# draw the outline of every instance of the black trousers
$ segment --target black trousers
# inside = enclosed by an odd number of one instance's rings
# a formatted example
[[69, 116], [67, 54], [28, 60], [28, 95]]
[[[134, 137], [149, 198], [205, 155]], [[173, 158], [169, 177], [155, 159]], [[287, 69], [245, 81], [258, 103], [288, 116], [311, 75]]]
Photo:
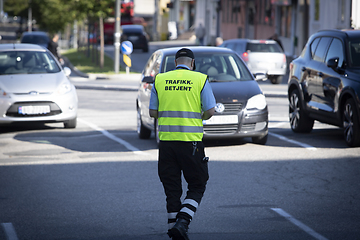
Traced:
[[[167, 212], [173, 217], [169, 217], [169, 223], [170, 223], [180, 217], [191, 221], [194, 213], [203, 196], [209, 176], [208, 171], [208, 165], [206, 160], [204, 160], [205, 157], [204, 146], [202, 142], [163, 141], [160, 141], [159, 148], [158, 175], [163, 185], [166, 196], [167, 208]], [[181, 174], [182, 172], [188, 185], [188, 190], [183, 204], [181, 203], [182, 189]], [[177, 213], [176, 218], [174, 217], [174, 213]]]

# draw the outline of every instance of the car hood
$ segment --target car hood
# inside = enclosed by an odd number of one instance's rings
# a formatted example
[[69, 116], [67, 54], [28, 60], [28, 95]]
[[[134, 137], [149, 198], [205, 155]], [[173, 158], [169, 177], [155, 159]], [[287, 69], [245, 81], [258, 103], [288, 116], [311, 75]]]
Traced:
[[24, 74], [4, 75], [0, 76], [0, 88], [4, 90], [5, 92], [9, 93], [13, 93], [22, 94], [31, 92], [44, 93], [50, 93], [54, 92], [57, 88], [64, 80], [67, 81], [67, 79], [63, 72], [58, 73], [44, 74]]
[[262, 93], [262, 92], [258, 84], [255, 80], [249, 80], [247, 81], [241, 81], [219, 82], [210, 82], [216, 101], [217, 102], [227, 103], [230, 102], [245, 102], [251, 97], [258, 94]]

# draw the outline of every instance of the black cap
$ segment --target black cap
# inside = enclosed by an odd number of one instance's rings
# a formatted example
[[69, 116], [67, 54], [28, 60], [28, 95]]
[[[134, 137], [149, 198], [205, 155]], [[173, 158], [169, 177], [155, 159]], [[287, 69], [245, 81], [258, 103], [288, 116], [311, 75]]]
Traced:
[[190, 49], [186, 48], [183, 48], [179, 50], [178, 51], [176, 54], [175, 59], [179, 58], [180, 57], [188, 57], [194, 59], [194, 55], [192, 51]]

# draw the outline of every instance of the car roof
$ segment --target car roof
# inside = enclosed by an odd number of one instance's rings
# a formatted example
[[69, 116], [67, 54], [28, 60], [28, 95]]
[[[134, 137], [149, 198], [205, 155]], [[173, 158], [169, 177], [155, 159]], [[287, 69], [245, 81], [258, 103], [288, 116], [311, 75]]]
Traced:
[[17, 43], [9, 44], [11, 43], [7, 44], [0, 44], [0, 51], [13, 51], [17, 50], [26, 51], [45, 51], [47, 50], [39, 45], [35, 44]]
[[223, 43], [238, 42], [244, 43], [248, 42], [253, 43], [258, 43], [275, 44], [276, 42], [276, 41], [269, 39], [231, 39], [223, 41]]
[[316, 35], [322, 35], [327, 34], [331, 36], [339, 36], [353, 38], [359, 38], [360, 36], [360, 30], [350, 29], [325, 29], [317, 32]]
[[40, 31], [33, 31], [31, 32], [23, 32], [22, 36], [31, 35], [45, 36], [48, 37], [48, 34], [46, 32]]
[[121, 27], [124, 31], [125, 29], [128, 30], [134, 30], [132, 29], [137, 30], [142, 30], [144, 27], [141, 25], [122, 25]]
[[158, 51], [160, 51], [164, 53], [164, 55], [175, 55], [177, 51], [181, 49], [182, 48], [187, 48], [194, 52], [195, 58], [197, 53], [234, 53], [231, 49], [218, 47], [208, 46], [183, 46], [181, 47], [175, 47], [159, 49]]

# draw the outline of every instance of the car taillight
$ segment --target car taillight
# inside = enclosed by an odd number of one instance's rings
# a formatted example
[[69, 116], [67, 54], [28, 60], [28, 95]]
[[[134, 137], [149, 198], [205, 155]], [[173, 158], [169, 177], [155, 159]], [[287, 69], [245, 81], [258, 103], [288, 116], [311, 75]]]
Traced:
[[242, 55], [242, 59], [246, 62], [248, 62], [248, 52], [244, 52]]
[[286, 63], [286, 56], [284, 54], [283, 59], [283, 63]]

